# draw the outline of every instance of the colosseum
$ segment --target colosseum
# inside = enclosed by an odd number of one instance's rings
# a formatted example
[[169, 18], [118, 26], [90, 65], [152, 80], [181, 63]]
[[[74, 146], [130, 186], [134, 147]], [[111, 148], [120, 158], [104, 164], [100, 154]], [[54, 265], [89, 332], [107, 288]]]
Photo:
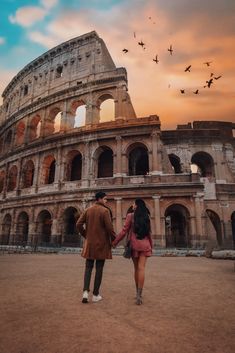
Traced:
[[[48, 51], [24, 67], [12, 80], [2, 93], [3, 103], [0, 109], [0, 244], [16, 244], [67, 247], [81, 247], [82, 240], [75, 228], [76, 218], [94, 201], [94, 194], [98, 189], [107, 192], [115, 229], [120, 230], [129, 207], [137, 196], [145, 200], [151, 212], [152, 233], [155, 248], [180, 248], [203, 249], [210, 244], [219, 248], [233, 248], [235, 239], [235, 123], [230, 122], [200, 121], [178, 126], [175, 130], [162, 131], [159, 116], [137, 117], [128, 92], [126, 68], [116, 68], [103, 40], [94, 31], [68, 41]], [[114, 115], [109, 121], [100, 121], [101, 106], [108, 100], [112, 100]], [[85, 113], [84, 123], [77, 119], [82, 108]]]

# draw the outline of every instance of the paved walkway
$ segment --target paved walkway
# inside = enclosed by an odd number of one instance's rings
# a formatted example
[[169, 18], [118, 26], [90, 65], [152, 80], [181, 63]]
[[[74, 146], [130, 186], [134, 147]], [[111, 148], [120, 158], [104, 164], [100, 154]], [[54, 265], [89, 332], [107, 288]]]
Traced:
[[235, 275], [232, 261], [214, 260], [203, 258], [170, 258], [152, 257], [147, 264], [146, 283], [144, 293], [144, 305], [136, 306], [134, 300], [135, 291], [132, 276], [132, 262], [118, 256], [106, 263], [102, 288], [103, 302], [84, 305], [81, 301], [82, 283], [84, 262], [80, 255], [24, 255], [0, 255], [0, 353], [183, 353], [233, 353], [235, 345], [235, 307], [234, 303], [235, 293], [234, 279]]

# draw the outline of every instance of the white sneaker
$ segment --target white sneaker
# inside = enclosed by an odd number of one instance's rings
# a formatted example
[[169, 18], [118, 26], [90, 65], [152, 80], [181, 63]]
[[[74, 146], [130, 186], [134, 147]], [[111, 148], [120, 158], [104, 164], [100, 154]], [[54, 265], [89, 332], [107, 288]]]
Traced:
[[98, 294], [97, 296], [93, 295], [92, 300], [92, 302], [97, 302], [103, 299], [101, 295]]
[[82, 303], [88, 303], [89, 292], [88, 291], [84, 291], [83, 294], [82, 299]]

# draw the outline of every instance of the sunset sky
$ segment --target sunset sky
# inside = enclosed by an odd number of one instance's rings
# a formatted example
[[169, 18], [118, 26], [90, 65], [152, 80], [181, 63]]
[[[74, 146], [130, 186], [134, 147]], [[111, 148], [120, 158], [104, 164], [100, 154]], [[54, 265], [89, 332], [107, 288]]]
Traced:
[[[15, 74], [32, 60], [54, 46], [64, 41], [91, 31], [95, 30], [104, 41], [117, 67], [126, 67], [128, 74], [128, 80], [129, 92], [135, 109], [138, 116], [159, 115], [161, 120], [163, 129], [174, 129], [177, 124], [181, 124], [196, 120], [212, 120], [235, 121], [235, 0], [157, 0], [153, 1], [127, 0], [118, 1], [114, 0], [69, 0], [2, 0], [0, 16], [0, 88], [1, 92]], [[212, 72], [214, 77], [223, 76], [217, 80], [213, 79], [211, 87], [204, 87]], [[145, 44], [145, 50], [137, 44], [141, 39]], [[158, 54], [159, 64], [154, 63], [153, 58]], [[173, 55], [167, 50], [171, 44], [173, 49]], [[191, 64], [190, 72], [184, 72], [185, 68]], [[126, 55], [121, 51], [126, 47], [129, 51]], [[180, 93], [181, 88], [185, 90], [185, 94]], [[204, 62], [212, 62], [209, 67]], [[199, 94], [194, 93], [198, 88]]]

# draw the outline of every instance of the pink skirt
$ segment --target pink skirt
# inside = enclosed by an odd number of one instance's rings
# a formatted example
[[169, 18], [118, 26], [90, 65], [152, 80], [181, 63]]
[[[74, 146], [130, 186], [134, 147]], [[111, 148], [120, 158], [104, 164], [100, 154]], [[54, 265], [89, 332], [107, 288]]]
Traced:
[[152, 250], [144, 251], [139, 251], [132, 249], [132, 258], [137, 258], [141, 256], [149, 257], [152, 256]]

